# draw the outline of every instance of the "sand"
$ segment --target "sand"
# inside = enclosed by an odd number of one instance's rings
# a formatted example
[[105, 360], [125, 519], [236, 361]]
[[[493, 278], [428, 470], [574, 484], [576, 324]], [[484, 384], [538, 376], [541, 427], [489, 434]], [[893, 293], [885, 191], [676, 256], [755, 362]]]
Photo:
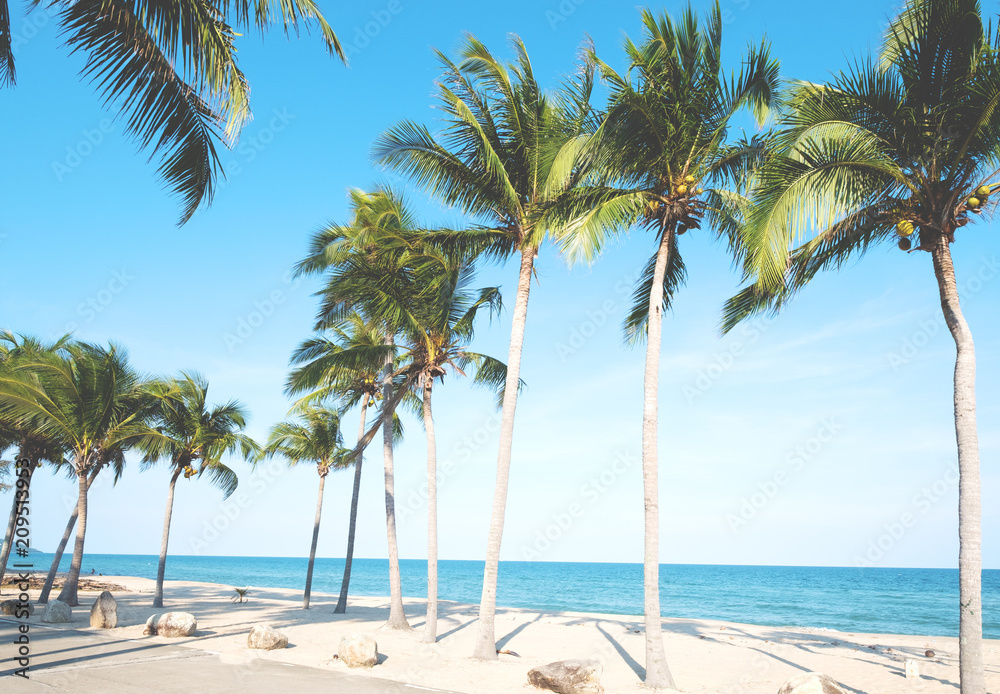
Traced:
[[[380, 629], [389, 613], [386, 597], [352, 597], [346, 614], [333, 614], [336, 596], [314, 593], [311, 610], [301, 610], [301, 590], [250, 587], [247, 603], [234, 604], [232, 586], [186, 581], [167, 581], [163, 611], [151, 608], [154, 581], [140, 578], [104, 576], [100, 580], [127, 588], [116, 594], [120, 627], [104, 632], [116, 638], [151, 639], [218, 652], [224, 661], [243, 664], [251, 673], [255, 662], [266, 659], [346, 672], [348, 668], [332, 657], [343, 634], [356, 631], [369, 632], [376, 638], [384, 661], [369, 672], [350, 671], [355, 674], [474, 694], [504, 694], [515, 691], [538, 691], [525, 684], [529, 668], [568, 658], [597, 658], [605, 665], [601, 681], [609, 694], [648, 692], [640, 687], [644, 649], [641, 617], [499, 608], [496, 619], [498, 647], [520, 655], [502, 655], [495, 663], [471, 660], [478, 607], [442, 600], [439, 610], [439, 643], [421, 644], [424, 605], [420, 600], [406, 599], [406, 611], [414, 631], [404, 632]], [[691, 693], [774, 694], [785, 680], [806, 671], [823, 672], [841, 683], [847, 692], [874, 694], [957, 692], [958, 688], [958, 646], [956, 638], [846, 633], [823, 629], [754, 626], [710, 620], [663, 619], [664, 637], [669, 665], [680, 690]], [[199, 622], [197, 635], [183, 640], [141, 635], [148, 615], [170, 610], [192, 612]], [[288, 649], [266, 652], [246, 649], [246, 637], [253, 624], [267, 623], [290, 637]], [[1000, 640], [985, 641], [987, 689], [1000, 692]], [[89, 629], [89, 610], [98, 593], [80, 592], [81, 606], [73, 609], [73, 627]], [[919, 662], [920, 679], [904, 678], [905, 659]], [[929, 658], [924, 654], [929, 648], [936, 654]]]

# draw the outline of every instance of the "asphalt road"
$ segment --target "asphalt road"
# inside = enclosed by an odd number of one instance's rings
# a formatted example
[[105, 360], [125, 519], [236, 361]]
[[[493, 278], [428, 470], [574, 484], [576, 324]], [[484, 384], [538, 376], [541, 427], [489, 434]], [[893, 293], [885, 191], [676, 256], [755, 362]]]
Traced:
[[29, 635], [30, 661], [29, 680], [13, 674], [20, 666], [17, 662], [18, 621], [4, 617], [0, 623], [0, 692], [12, 694], [43, 692], [59, 692], [112, 694], [201, 692], [206, 694], [251, 693], [283, 694], [288, 691], [297, 694], [419, 694], [423, 692], [457, 693], [365, 677], [357, 677], [321, 669], [260, 659], [249, 659], [244, 662], [224, 662], [218, 654], [189, 647], [108, 637], [99, 633], [31, 624]]

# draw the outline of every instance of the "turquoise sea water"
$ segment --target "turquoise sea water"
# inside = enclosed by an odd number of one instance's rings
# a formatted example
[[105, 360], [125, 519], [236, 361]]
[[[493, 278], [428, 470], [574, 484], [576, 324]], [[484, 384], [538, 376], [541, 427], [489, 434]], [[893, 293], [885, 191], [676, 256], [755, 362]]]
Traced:
[[[847, 568], [688, 565], [661, 566], [661, 604], [664, 616], [714, 619], [771, 626], [819, 627], [854, 632], [957, 636], [958, 572], [948, 569]], [[498, 590], [498, 604], [536, 609], [638, 615], [642, 613], [642, 566], [636, 564], [530, 562], [502, 562]], [[303, 588], [307, 562], [305, 558], [170, 556], [167, 565], [166, 579], [203, 581], [236, 586]], [[481, 593], [483, 563], [475, 561], [440, 561], [439, 566], [440, 599], [478, 604]], [[131, 575], [155, 579], [157, 556], [86, 554], [82, 572], [89, 575], [91, 569], [106, 575]], [[387, 559], [355, 559], [350, 592], [355, 595], [388, 596]], [[983, 571], [984, 637], [1000, 639], [1000, 570]], [[339, 593], [344, 560], [317, 558], [313, 589], [320, 592]], [[419, 597], [426, 594], [425, 561], [402, 560], [401, 567], [404, 596]], [[36, 569], [47, 570], [53, 556], [34, 552], [31, 556]], [[69, 555], [65, 555], [60, 569], [68, 569]]]

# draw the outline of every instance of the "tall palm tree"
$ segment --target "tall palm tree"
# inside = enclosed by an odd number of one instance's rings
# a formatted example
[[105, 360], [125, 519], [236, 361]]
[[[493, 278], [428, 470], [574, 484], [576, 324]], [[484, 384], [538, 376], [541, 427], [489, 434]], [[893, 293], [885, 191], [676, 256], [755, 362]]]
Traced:
[[[356, 406], [360, 406], [358, 442], [364, 438], [367, 409], [382, 397], [380, 390], [380, 373], [384, 364], [384, 355], [377, 349], [384, 346], [384, 332], [376, 325], [367, 321], [355, 311], [343, 323], [329, 327], [330, 337], [315, 337], [304, 341], [293, 355], [291, 362], [298, 365], [289, 376], [286, 386], [287, 394], [297, 394], [312, 389], [300, 402], [305, 403], [334, 399], [339, 401], [339, 415]], [[364, 446], [353, 461], [354, 475], [344, 572], [340, 594], [334, 613], [346, 613], [355, 542]]]
[[884, 243], [897, 243], [903, 251], [924, 251], [930, 255], [944, 317], [955, 343], [954, 410], [959, 466], [960, 677], [962, 694], [985, 693], [982, 648], [981, 557], [981, 497], [975, 391], [975, 356], [972, 335], [961, 309], [950, 248], [961, 229], [985, 210], [996, 209], [990, 195], [1000, 182], [1000, 115], [995, 106], [1000, 97], [1000, 36], [985, 28], [976, 0], [909, 0], [887, 31], [879, 60], [866, 59], [835, 75], [827, 85], [797, 83], [792, 91], [775, 152], [760, 171], [758, 192], [745, 229], [747, 287], [727, 304], [724, 329], [761, 310], [776, 310], [821, 270], [840, 267], [848, 260]]
[[[181, 223], [188, 221], [200, 204], [210, 202], [221, 166], [215, 144], [218, 140], [230, 147], [250, 118], [249, 83], [237, 64], [236, 36], [252, 28], [262, 32], [278, 21], [286, 32], [313, 25], [319, 28], [328, 51], [346, 60], [339, 40], [313, 0], [257, 0], [114, 2], [107, 0], [79, 0], [71, 2], [29, 0], [26, 4], [29, 10], [42, 3], [53, 14], [70, 50], [88, 56], [82, 75], [94, 82], [107, 106], [119, 111], [126, 120], [126, 132], [161, 161], [157, 172], [167, 187], [182, 199]], [[16, 80], [9, 0], [0, 0], [0, 88], [14, 85]]]
[[502, 409], [496, 480], [474, 658], [496, 659], [495, 616], [497, 578], [508, 488], [515, 413], [531, 277], [539, 248], [547, 229], [541, 219], [555, 198], [579, 181], [577, 159], [585, 147], [592, 114], [589, 103], [594, 71], [587, 66], [560, 92], [549, 96], [538, 85], [524, 43], [516, 37], [511, 41], [517, 60], [508, 66], [498, 61], [482, 43], [469, 35], [460, 50], [457, 64], [438, 51], [443, 73], [438, 85], [438, 100], [444, 116], [444, 129], [438, 137], [421, 124], [407, 121], [394, 126], [377, 140], [373, 153], [378, 162], [408, 176], [447, 204], [456, 206], [480, 222], [479, 228], [458, 234], [441, 234], [436, 242], [502, 260], [519, 255], [519, 272], [513, 312], [504, 403]]
[[[381, 357], [383, 365], [381, 380], [383, 403], [377, 423], [394, 421], [395, 405], [407, 389], [397, 389], [393, 376], [393, 366], [396, 356], [395, 341], [402, 319], [395, 307], [405, 305], [407, 298], [423, 291], [405, 265], [415, 246], [416, 221], [401, 196], [389, 189], [378, 189], [370, 193], [351, 190], [351, 221], [345, 225], [330, 225], [313, 236], [308, 256], [295, 267], [298, 274], [324, 274], [327, 282], [320, 293], [322, 298], [315, 329], [323, 330], [344, 320], [354, 311], [371, 321], [378, 315], [377, 325], [382, 334], [381, 345], [372, 345], [362, 350], [352, 350], [352, 354], [366, 359], [374, 355]], [[393, 629], [410, 629], [403, 606], [395, 514], [394, 465], [393, 447], [394, 435], [393, 426], [382, 426], [387, 537], [389, 561], [390, 613], [386, 626]], [[373, 427], [358, 443], [352, 455], [356, 458], [378, 430]], [[340, 361], [354, 356], [340, 356]]]
[[[16, 448], [16, 465], [9, 465], [17, 479], [25, 482], [25, 488], [17, 487], [12, 495], [12, 504], [0, 554], [0, 585], [2, 585], [13, 542], [17, 520], [25, 503], [24, 498], [30, 494], [30, 485], [35, 471], [46, 461], [59, 468], [66, 465], [65, 452], [58, 439], [46, 435], [28, 422], [23, 424], [15, 420], [6, 422], [0, 413], [0, 449]], [[0, 375], [4, 372], [16, 378], [30, 377], [30, 372], [23, 372], [18, 375], [14, 368], [18, 361], [34, 358], [41, 354], [56, 353], [68, 344], [69, 338], [65, 336], [50, 344], [45, 344], [31, 337], [18, 336], [8, 331], [2, 331], [0, 335]], [[4, 388], [4, 382], [0, 380], [0, 388]], [[21, 468], [25, 469], [25, 474], [21, 475]]]
[[412, 258], [428, 291], [409, 300], [399, 311], [405, 318], [401, 335], [401, 365], [396, 372], [421, 391], [421, 407], [427, 443], [428, 585], [426, 620], [423, 641], [431, 644], [437, 641], [438, 587], [438, 546], [436, 445], [434, 421], [432, 411], [432, 392], [435, 379], [443, 381], [448, 369], [461, 376], [473, 370], [474, 382], [501, 392], [507, 376], [506, 366], [492, 357], [469, 351], [467, 346], [473, 336], [475, 319], [480, 311], [487, 310], [491, 316], [499, 313], [502, 304], [498, 288], [491, 287], [474, 291], [469, 288], [475, 274], [471, 262], [433, 255]]
[[150, 383], [149, 388], [156, 405], [154, 420], [156, 434], [145, 439], [140, 446], [144, 456], [142, 467], [146, 468], [164, 459], [170, 468], [168, 490], [153, 606], [163, 608], [163, 587], [176, 482], [182, 474], [186, 479], [207, 474], [211, 482], [222, 490], [226, 499], [237, 489], [238, 481], [236, 473], [221, 461], [224, 455], [239, 454], [245, 459], [256, 459], [261, 447], [242, 431], [246, 425], [246, 409], [238, 400], [212, 407], [207, 404], [208, 383], [201, 375], [182, 373], [181, 377]]
[[[643, 36], [639, 45], [626, 38], [624, 46], [630, 68], [623, 76], [592, 55], [610, 89], [608, 109], [591, 145], [594, 152], [589, 182], [566, 193], [553, 215], [558, 219], [574, 219], [559, 236], [564, 253], [573, 261], [596, 258], [608, 238], [636, 227], [652, 233], [656, 247], [636, 285], [633, 308], [625, 319], [626, 340], [632, 344], [646, 339], [642, 440], [644, 511], [644, 594], [646, 669], [644, 684], [653, 688], [676, 688], [664, 653], [659, 588], [658, 386], [663, 314], [685, 278], [685, 268], [677, 244], [677, 237], [700, 226], [706, 216], [716, 231], [733, 240], [734, 216], [742, 208], [740, 192], [730, 189], [733, 170], [758, 154], [762, 142], [752, 140], [729, 145], [725, 140], [732, 116], [746, 107], [762, 122], [778, 86], [778, 64], [770, 58], [767, 43], [749, 47], [739, 75], [727, 76], [721, 67], [722, 13], [716, 2], [704, 24], [689, 6], [676, 20], [665, 13], [642, 12]], [[701, 189], [700, 183], [719, 183], [717, 188]]]
[[70, 605], [78, 605], [77, 590], [85, 543], [88, 509], [88, 492], [92, 476], [111, 465], [119, 473], [124, 464], [124, 452], [153, 433], [148, 424], [153, 408], [142, 377], [128, 362], [127, 351], [113, 344], [107, 348], [85, 343], [74, 343], [65, 348], [66, 354], [47, 354], [16, 364], [15, 372], [30, 373], [32, 377], [19, 380], [5, 378], [0, 394], [0, 413], [21, 423], [30, 423], [46, 435], [58, 440], [67, 451], [78, 485], [78, 514], [76, 539], [70, 568], [58, 600]]
[[300, 416], [301, 422], [282, 422], [272, 427], [264, 451], [265, 456], [281, 455], [293, 466], [301, 462], [312, 462], [316, 464], [319, 481], [317, 503], [302, 609], [309, 609], [315, 556], [317, 547], [326, 478], [331, 468], [341, 468], [340, 460], [345, 452], [342, 443], [339, 416], [334, 410], [310, 407], [305, 409]]

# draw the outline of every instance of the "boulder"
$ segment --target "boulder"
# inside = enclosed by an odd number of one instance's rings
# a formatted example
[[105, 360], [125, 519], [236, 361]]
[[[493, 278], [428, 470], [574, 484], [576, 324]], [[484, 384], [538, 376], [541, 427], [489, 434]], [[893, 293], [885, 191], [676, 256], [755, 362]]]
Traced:
[[116, 627], [118, 623], [117, 608], [117, 604], [115, 599], [109, 591], [103, 591], [97, 599], [92, 607], [90, 614], [90, 623], [91, 627], [105, 629], [111, 629]]
[[846, 694], [838, 683], [828, 676], [820, 673], [807, 673], [792, 678], [785, 682], [778, 690], [778, 694]]
[[193, 636], [197, 629], [197, 621], [193, 615], [185, 612], [170, 612], [162, 614], [154, 614], [147, 620], [143, 633], [145, 635], [157, 635], [171, 638]]
[[352, 633], [343, 637], [340, 642], [337, 655], [341, 661], [351, 668], [370, 668], [378, 663], [378, 653], [376, 640], [368, 635], [360, 633]]
[[65, 623], [72, 621], [72, 612], [70, 606], [58, 600], [53, 600], [46, 605], [40, 621], [50, 623]]
[[598, 660], [564, 660], [537, 667], [528, 672], [528, 682], [535, 687], [563, 694], [601, 694], [605, 691], [600, 682], [600, 677], [604, 668]]
[[273, 650], [286, 648], [288, 644], [288, 637], [265, 624], [258, 624], [253, 627], [249, 633], [247, 641], [248, 648], [252, 649]]
[[26, 609], [29, 616], [34, 613], [34, 606], [30, 603], [23, 603], [16, 599], [9, 599], [0, 602], [0, 613], [10, 616], [17, 616], [18, 612], [23, 613]]

